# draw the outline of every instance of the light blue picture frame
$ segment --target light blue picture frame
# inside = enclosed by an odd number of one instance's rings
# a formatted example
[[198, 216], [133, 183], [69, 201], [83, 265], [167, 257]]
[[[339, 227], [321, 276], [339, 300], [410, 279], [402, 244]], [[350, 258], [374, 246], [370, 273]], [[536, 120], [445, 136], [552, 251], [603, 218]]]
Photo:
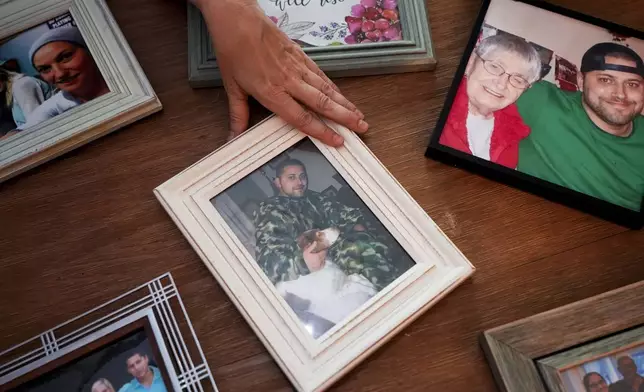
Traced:
[[[398, 3], [403, 39], [398, 41], [317, 47], [304, 47], [303, 49], [330, 78], [342, 77], [428, 71], [434, 70], [437, 62], [434, 51], [426, 7], [424, 0], [405, 0]], [[189, 84], [194, 88], [217, 87], [222, 85], [221, 75], [206, 24], [199, 10], [188, 2], [188, 42], [189, 64]]]

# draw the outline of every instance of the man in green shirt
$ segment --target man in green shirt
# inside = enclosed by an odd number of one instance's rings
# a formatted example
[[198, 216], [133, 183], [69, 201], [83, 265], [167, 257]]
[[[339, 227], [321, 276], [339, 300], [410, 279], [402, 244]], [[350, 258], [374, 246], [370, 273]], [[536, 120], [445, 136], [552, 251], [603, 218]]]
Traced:
[[641, 113], [644, 107], [644, 65], [640, 56], [628, 47], [614, 43], [600, 43], [590, 48], [583, 56], [578, 82], [581, 92], [567, 92], [546, 81], [540, 81], [527, 90], [516, 102], [524, 122], [531, 128], [531, 134], [520, 143], [518, 171], [636, 211], [640, 211], [644, 197], [644, 118]]

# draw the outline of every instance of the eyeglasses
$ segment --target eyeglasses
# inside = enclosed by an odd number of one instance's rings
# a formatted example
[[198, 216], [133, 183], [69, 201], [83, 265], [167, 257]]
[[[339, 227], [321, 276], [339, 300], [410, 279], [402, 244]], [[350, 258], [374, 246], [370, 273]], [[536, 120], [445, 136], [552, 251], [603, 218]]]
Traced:
[[507, 73], [503, 67], [499, 63], [495, 61], [483, 59], [478, 53], [475, 53], [481, 60], [486, 71], [495, 76], [501, 76], [505, 74], [509, 75], [509, 81], [511, 85], [517, 88], [522, 89], [527, 89], [530, 84], [525, 78], [520, 75], [516, 74], [511, 74]]

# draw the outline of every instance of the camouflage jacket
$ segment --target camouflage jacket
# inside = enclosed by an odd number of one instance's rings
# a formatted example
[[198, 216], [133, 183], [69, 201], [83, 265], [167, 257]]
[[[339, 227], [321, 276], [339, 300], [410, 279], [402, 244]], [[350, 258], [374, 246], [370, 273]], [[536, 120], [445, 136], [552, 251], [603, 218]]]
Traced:
[[310, 272], [304, 260], [302, 253], [296, 242], [296, 238], [305, 231], [313, 229], [323, 229], [334, 226], [341, 230], [341, 235], [351, 233], [355, 225], [363, 222], [363, 215], [359, 209], [346, 206], [331, 198], [312, 191], [308, 191], [303, 197], [298, 198], [283, 196], [272, 197], [262, 202], [255, 216], [256, 258], [260, 266], [274, 284], [282, 281], [293, 280]]

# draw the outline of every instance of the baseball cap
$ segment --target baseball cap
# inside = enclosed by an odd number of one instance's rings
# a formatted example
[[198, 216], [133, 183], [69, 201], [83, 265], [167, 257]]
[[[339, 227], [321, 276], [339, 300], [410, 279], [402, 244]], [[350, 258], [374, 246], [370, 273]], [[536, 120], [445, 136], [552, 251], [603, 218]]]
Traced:
[[[587, 50], [582, 59], [581, 72], [587, 72], [599, 70], [612, 70], [636, 74], [644, 77], [644, 63], [641, 57], [634, 51], [626, 46], [610, 42], [605, 42], [603, 43], [598, 43]], [[636, 63], [636, 67], [606, 63], [605, 58], [607, 55], [613, 53], [619, 53], [624, 54], [631, 58]]]

